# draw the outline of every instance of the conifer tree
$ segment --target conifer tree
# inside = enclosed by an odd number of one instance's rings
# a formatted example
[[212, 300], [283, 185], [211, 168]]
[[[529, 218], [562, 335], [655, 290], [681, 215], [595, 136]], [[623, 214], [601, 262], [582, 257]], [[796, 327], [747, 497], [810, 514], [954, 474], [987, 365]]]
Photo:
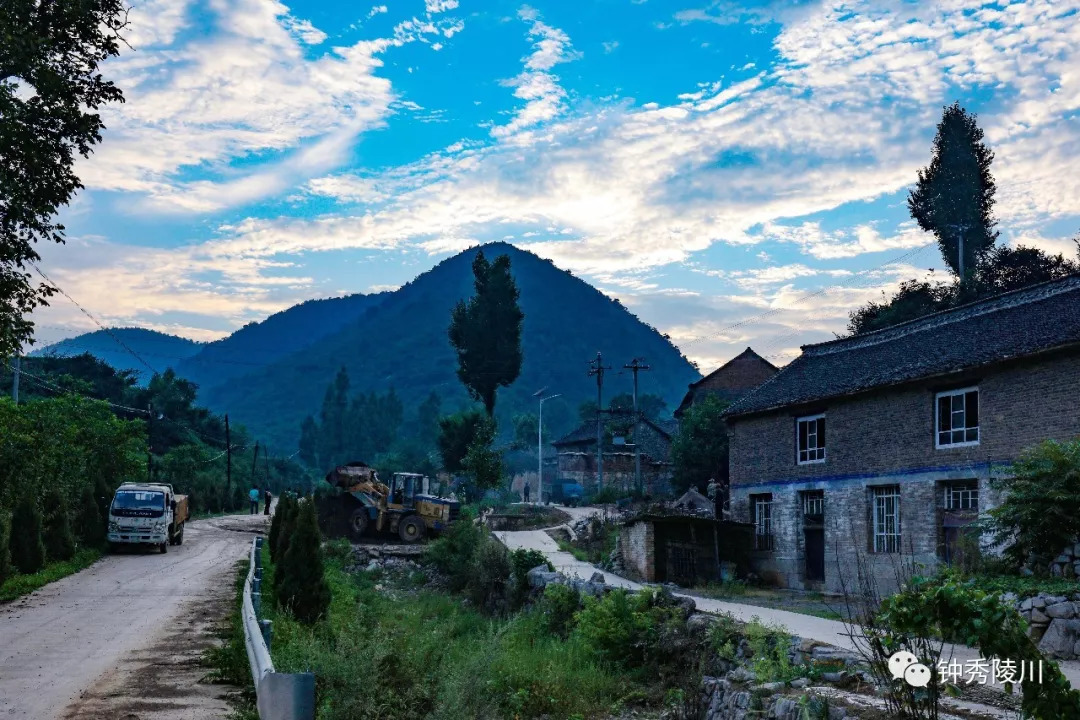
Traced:
[[312, 624], [324, 616], [330, 604], [331, 594], [325, 579], [320, 535], [313, 500], [308, 500], [299, 504], [288, 547], [277, 570], [276, 592], [279, 606], [288, 610], [301, 622]]
[[11, 530], [10, 521], [6, 513], [0, 512], [0, 588], [12, 574], [12, 568], [10, 552], [10, 532]]
[[279, 558], [277, 551], [278, 544], [281, 536], [282, 528], [292, 500], [290, 493], [286, 492], [281, 494], [276, 505], [272, 516], [270, 529], [268, 535], [267, 540], [272, 561], [276, 562]]
[[45, 565], [45, 549], [42, 539], [42, 516], [34, 497], [28, 493], [21, 498], [14, 511], [11, 526], [10, 552], [13, 565], [21, 574], [32, 574], [37, 572]]
[[[282, 513], [278, 534], [272, 552], [272, 558], [277, 565], [281, 563], [289, 547], [298, 509], [298, 499], [286, 495], [279, 503], [285, 506], [279, 509]], [[275, 575], [275, 584], [279, 576]]]
[[75, 537], [72, 531], [70, 514], [65, 496], [61, 491], [55, 489], [48, 492], [45, 499], [45, 506], [51, 509], [44, 522], [43, 537], [48, 560], [54, 562], [67, 560], [74, 556], [76, 549]]

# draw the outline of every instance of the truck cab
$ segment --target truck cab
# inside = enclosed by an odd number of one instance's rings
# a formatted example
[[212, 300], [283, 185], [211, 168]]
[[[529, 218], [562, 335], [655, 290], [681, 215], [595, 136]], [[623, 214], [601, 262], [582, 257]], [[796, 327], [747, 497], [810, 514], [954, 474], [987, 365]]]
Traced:
[[123, 483], [117, 489], [109, 509], [107, 539], [113, 549], [123, 545], [144, 545], [157, 546], [162, 553], [167, 552], [169, 545], [180, 545], [183, 541], [183, 528], [188, 516], [187, 496], [175, 494], [171, 485], [156, 483]]

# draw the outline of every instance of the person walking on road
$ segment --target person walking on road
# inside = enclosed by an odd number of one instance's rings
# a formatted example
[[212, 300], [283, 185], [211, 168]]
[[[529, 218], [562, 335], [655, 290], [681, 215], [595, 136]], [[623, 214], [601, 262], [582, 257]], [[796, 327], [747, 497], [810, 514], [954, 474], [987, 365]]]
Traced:
[[259, 490], [253, 486], [249, 492], [250, 508], [250, 514], [253, 515], [257, 514], [260, 494]]
[[270, 511], [272, 498], [272, 495], [269, 489], [264, 489], [264, 508], [263, 515], [270, 515]]
[[523, 492], [524, 502], [529, 504], [530, 498], [530, 485], [527, 480], [524, 485]]

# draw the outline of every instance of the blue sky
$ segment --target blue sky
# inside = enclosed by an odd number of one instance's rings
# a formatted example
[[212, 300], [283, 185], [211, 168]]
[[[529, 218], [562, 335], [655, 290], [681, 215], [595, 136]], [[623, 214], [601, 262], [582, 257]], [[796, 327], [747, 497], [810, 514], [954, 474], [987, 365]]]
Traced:
[[[1080, 229], [1080, 2], [725, 2], [713, 0], [611, 0], [519, 3], [443, 0], [373, 3], [253, 0], [141, 0], [131, 10], [130, 50], [106, 66], [128, 101], [106, 110], [103, 144], [77, 168], [87, 187], [63, 216], [71, 239], [66, 247], [41, 247], [46, 272], [104, 323], [157, 328], [200, 340], [213, 339], [304, 299], [397, 287], [445, 257], [480, 242], [503, 239], [528, 248], [591, 282], [661, 329], [707, 370], [751, 345], [778, 363], [843, 329], [849, 310], [943, 264], [931, 239], [910, 223], [904, 201], [917, 169], [928, 162], [931, 139], [943, 105], [957, 99], [977, 114], [994, 151], [1001, 241], [1076, 255], [1071, 239]], [[39, 344], [94, 328], [77, 309], [60, 297], [38, 314]]]

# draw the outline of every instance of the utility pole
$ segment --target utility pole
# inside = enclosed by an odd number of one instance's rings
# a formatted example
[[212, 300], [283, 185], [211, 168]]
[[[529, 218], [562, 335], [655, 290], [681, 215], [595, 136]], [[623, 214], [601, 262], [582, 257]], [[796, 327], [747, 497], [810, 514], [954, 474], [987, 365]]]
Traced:
[[14, 358], [13, 375], [13, 381], [12, 396], [15, 404], [18, 405], [19, 401], [19, 385], [20, 381], [21, 359], [20, 355], [16, 353]]
[[147, 412], [148, 416], [147, 425], [148, 436], [147, 457], [147, 481], [148, 483], [153, 481], [152, 474], [152, 442], [153, 438], [152, 431], [152, 425], [153, 417], [152, 404], [148, 402]]
[[635, 469], [635, 485], [638, 492], [642, 493], [642, 480], [641, 473], [639, 431], [640, 429], [640, 415], [638, 407], [638, 375], [639, 371], [648, 371], [650, 366], [642, 364], [644, 358], [635, 358], [628, 364], [624, 365], [624, 369], [628, 369], [632, 371], [633, 377], [633, 401], [634, 423]]
[[[539, 504], [543, 504], [543, 452], [542, 429], [542, 414], [543, 402], [561, 396], [561, 394], [558, 394], [540, 398], [539, 403], [538, 430], [538, 465], [537, 500]], [[542, 390], [534, 396], [542, 394]]]
[[229, 498], [231, 494], [231, 451], [232, 449], [228, 414], [226, 413], [224, 418], [225, 426], [227, 466], [226, 477], [227, 475], [225, 498]]
[[597, 412], [596, 419], [597, 441], [597, 474], [598, 482], [597, 491], [603, 490], [603, 431], [602, 418], [603, 414], [602, 401], [602, 391], [604, 372], [612, 368], [610, 366], [604, 367], [602, 360], [602, 354], [598, 352], [595, 360], [589, 362], [588, 376], [595, 376], [597, 380]]
[[257, 440], [254, 449], [253, 461], [252, 466], [251, 476], [252, 480], [251, 480], [253, 487], [256, 483], [256, 465], [259, 452], [259, 443]]

